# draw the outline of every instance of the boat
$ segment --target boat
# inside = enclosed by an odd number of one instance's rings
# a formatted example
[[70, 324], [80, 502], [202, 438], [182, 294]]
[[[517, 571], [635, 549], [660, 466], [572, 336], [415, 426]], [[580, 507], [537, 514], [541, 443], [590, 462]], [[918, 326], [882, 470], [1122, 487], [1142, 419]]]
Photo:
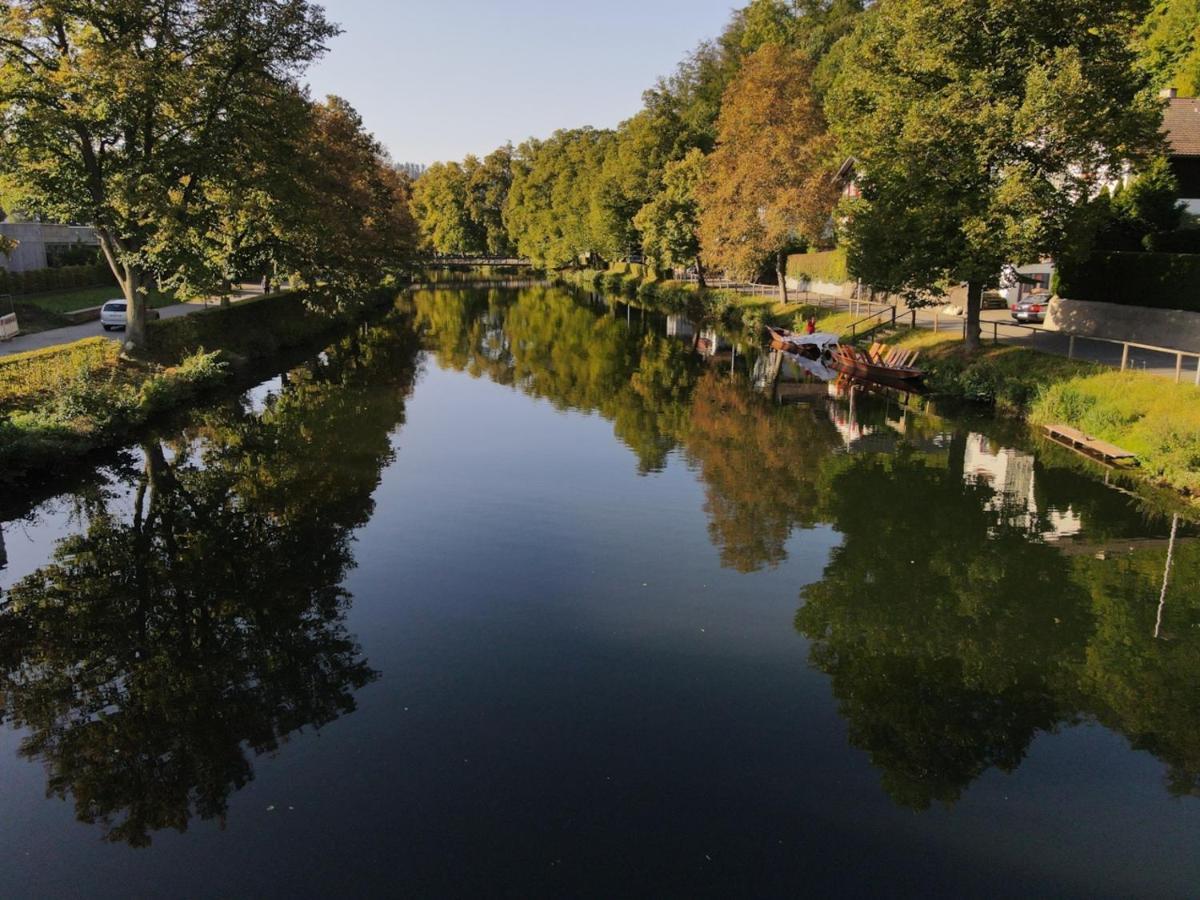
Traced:
[[804, 356], [810, 359], [819, 360], [832, 353], [839, 344], [838, 336], [831, 333], [817, 332], [810, 334], [802, 334], [771, 326], [765, 326], [771, 339], [770, 344], [772, 349]]
[[916, 358], [916, 354], [892, 350], [883, 356], [884, 348], [876, 349], [877, 345], [868, 354], [852, 346], [839, 346], [832, 352], [830, 366], [844, 376], [907, 392], [922, 390], [925, 373], [911, 364]]

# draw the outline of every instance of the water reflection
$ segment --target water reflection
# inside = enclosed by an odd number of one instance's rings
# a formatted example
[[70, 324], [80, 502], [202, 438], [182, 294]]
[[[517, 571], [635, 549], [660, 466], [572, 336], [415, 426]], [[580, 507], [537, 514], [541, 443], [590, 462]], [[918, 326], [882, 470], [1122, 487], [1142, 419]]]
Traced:
[[355, 710], [355, 691], [378, 676], [345, 624], [351, 599], [342, 586], [355, 561], [350, 535], [367, 522], [420, 364], [414, 322], [432, 361], [552, 404], [605, 417], [641, 476], [685, 465], [699, 480], [708, 535], [723, 566], [744, 574], [782, 567], [806, 528], [836, 533], [841, 543], [781, 599], [814, 668], [825, 674], [853, 744], [867, 753], [894, 802], [916, 810], [958, 800], [985, 771], [1017, 769], [1036, 736], [1079, 722], [1098, 722], [1164, 762], [1173, 794], [1200, 793], [1200, 596], [1200, 552], [1195, 529], [1104, 485], [1071, 457], [1039, 451], [1004, 423], [964, 426], [876, 398], [808, 390], [767, 395], [755, 389], [756, 351], [712, 326], [640, 312], [540, 286], [521, 290], [426, 290], [412, 293], [407, 312], [356, 332], [248, 396], [198, 413], [184, 431], [146, 440], [122, 476], [129, 493], [93, 486], [70, 493], [79, 526], [54, 548], [51, 561], [12, 587], [0, 616], [0, 687], [4, 721], [24, 731], [21, 753], [46, 767], [50, 793], [73, 801], [79, 819], [100, 825], [109, 839], [144, 846], [156, 831], [225, 816], [231, 794], [253, 778], [253, 757]]
[[4, 721], [27, 732], [19, 752], [46, 766], [49, 793], [73, 800], [79, 820], [100, 825], [107, 839], [142, 846], [160, 829], [184, 830], [192, 818], [224, 820], [229, 795], [253, 778], [252, 756], [273, 752], [299, 729], [318, 728], [355, 709], [354, 692], [376, 677], [343, 621], [351, 599], [340, 586], [353, 561], [349, 534], [373, 514], [372, 492], [392, 452], [388, 435], [403, 421], [405, 400], [413, 380], [417, 349], [405, 322], [392, 322], [361, 329], [306, 365], [288, 372], [260, 415], [243, 402], [223, 405], [199, 415], [193, 428], [166, 441], [148, 440], [141, 448], [144, 462], [128, 505], [102, 493], [86, 498], [85, 528], [58, 543], [51, 563], [11, 587], [0, 620], [0, 684]]
[[[1200, 553], [1193, 528], [1168, 551], [1165, 520], [1127, 495], [1106, 487], [1078, 460], [1052, 452], [1037, 457], [1010, 425], [990, 423], [999, 439], [854, 391], [831, 398], [823, 387], [764, 394], [753, 389], [754, 357], [738, 375], [686, 351], [706, 340], [733, 353], [737, 342], [680, 317], [631, 318], [617, 306], [567, 302], [549, 289], [517, 295], [420, 295], [416, 306], [441, 364], [489, 376], [565, 407], [598, 412], [613, 420], [616, 433], [638, 455], [641, 471], [656, 471], [672, 449], [680, 451], [701, 476], [710, 535], [724, 565], [746, 573], [783, 563], [796, 530], [829, 524], [843, 536], [820, 580], [803, 589], [795, 626], [811, 643], [811, 662], [828, 675], [853, 743], [868, 753], [896, 803], [918, 809], [955, 801], [981, 773], [1018, 767], [1035, 735], [1084, 720], [1100, 721], [1167, 762], [1172, 793], [1194, 793], [1200, 771], [1200, 695], [1193, 689], [1200, 666], [1200, 598], [1182, 589], [1169, 617], [1171, 642], [1153, 642], [1164, 565], [1175, 569], [1174, 584], [1200, 585]], [[514, 350], [488, 368], [478, 323], [486, 320]]]

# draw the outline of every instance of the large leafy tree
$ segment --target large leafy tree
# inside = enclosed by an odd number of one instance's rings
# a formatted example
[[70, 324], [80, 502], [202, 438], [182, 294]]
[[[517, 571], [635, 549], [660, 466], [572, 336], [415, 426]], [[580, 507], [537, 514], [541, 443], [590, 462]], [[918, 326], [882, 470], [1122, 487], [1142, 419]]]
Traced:
[[846, 53], [826, 106], [846, 152], [858, 161], [863, 200], [854, 206], [846, 229], [852, 269], [875, 286], [905, 294], [912, 300], [941, 294], [949, 283], [967, 283], [967, 343], [978, 347], [981, 292], [1006, 263], [1031, 261], [1065, 248], [1073, 219], [1099, 180], [1148, 152], [1159, 142], [1160, 111], [1135, 60], [1130, 38], [1146, 9], [1142, 0], [1062, 0], [1052, 7], [1024, 0], [884, 0], [860, 21], [852, 52]]
[[[413, 186], [413, 211], [421, 230], [424, 243], [436, 253], [447, 254], [479, 254], [485, 250], [486, 235], [472, 218], [469, 211], [470, 193], [469, 176], [464, 166], [456, 162], [434, 164], [427, 169]], [[465, 167], [475, 169], [479, 167], [479, 160], [468, 156]]]
[[506, 257], [512, 254], [514, 250], [504, 222], [504, 211], [513, 178], [512, 158], [513, 150], [512, 145], [504, 145], [477, 162], [470, 156], [465, 164], [467, 175], [467, 211], [476, 228], [483, 234], [483, 250], [492, 256]]
[[417, 230], [411, 211], [411, 182], [390, 163], [380, 143], [364, 127], [360, 115], [344, 100], [332, 95], [323, 103], [312, 104], [309, 129], [292, 162], [298, 171], [296, 194], [289, 199], [290, 218], [285, 227], [288, 265], [322, 298], [342, 303], [378, 284], [381, 272], [401, 264], [415, 248]]
[[681, 160], [668, 164], [664, 170], [661, 190], [634, 217], [634, 226], [641, 233], [643, 249], [647, 257], [657, 264], [667, 267], [696, 266], [701, 287], [704, 283], [700, 243], [698, 235], [698, 208], [696, 190], [703, 176], [704, 154], [698, 149], [694, 149]]
[[725, 94], [720, 116], [717, 147], [707, 160], [706, 176], [698, 189], [700, 236], [707, 260], [744, 275], [757, 272], [766, 261], [774, 258], [782, 299], [787, 301], [786, 255], [794, 246], [818, 242], [827, 229], [836, 194], [831, 176], [834, 142], [827, 130], [824, 114], [811, 88], [812, 65], [801, 52], [768, 43], [751, 56]]
[[1200, 4], [1193, 0], [1154, 0], [1151, 10], [1140, 31], [1139, 42], [1141, 61], [1151, 72], [1158, 87], [1177, 87], [1182, 96], [1194, 96], [1200, 88]]
[[150, 4], [137, 0], [113, 0], [103, 3], [64, 3], [57, 0], [11, 0], [0, 11], [0, 118], [3, 184], [6, 203], [51, 218], [95, 224], [103, 251], [128, 301], [128, 340], [137, 347], [145, 344], [144, 309], [147, 286], [155, 274], [182, 277], [197, 254], [187, 241], [182, 259], [175, 236], [192, 221], [204, 221], [207, 181], [249, 163], [245, 155], [283, 152], [264, 111], [278, 91], [290, 88], [304, 67], [323, 52], [326, 42], [336, 31], [318, 6], [301, 0], [171, 0]]
[[505, 209], [505, 218], [511, 238], [522, 256], [549, 267], [560, 267], [577, 263], [582, 257], [601, 258], [604, 240], [597, 236], [593, 214], [593, 197], [597, 178], [613, 136], [613, 132], [585, 128], [557, 132], [545, 141], [528, 141], [518, 149], [514, 167], [513, 181]]

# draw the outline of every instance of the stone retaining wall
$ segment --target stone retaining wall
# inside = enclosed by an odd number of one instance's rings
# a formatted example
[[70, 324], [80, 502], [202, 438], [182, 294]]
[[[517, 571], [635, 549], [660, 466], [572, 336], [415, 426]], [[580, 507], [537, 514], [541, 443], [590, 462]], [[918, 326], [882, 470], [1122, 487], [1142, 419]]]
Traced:
[[1200, 352], [1200, 313], [1056, 298], [1052, 299], [1045, 325], [1048, 329], [1084, 336], [1128, 341], [1188, 352]]

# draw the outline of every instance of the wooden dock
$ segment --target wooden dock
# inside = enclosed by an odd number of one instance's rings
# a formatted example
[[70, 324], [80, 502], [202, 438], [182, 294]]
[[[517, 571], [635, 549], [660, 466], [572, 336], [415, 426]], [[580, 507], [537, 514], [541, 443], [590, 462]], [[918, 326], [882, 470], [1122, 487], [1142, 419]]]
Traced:
[[1044, 426], [1046, 432], [1051, 439], [1082, 454], [1114, 466], [1130, 466], [1138, 464], [1136, 455], [1112, 444], [1085, 434], [1084, 432], [1066, 425], [1059, 424]]

